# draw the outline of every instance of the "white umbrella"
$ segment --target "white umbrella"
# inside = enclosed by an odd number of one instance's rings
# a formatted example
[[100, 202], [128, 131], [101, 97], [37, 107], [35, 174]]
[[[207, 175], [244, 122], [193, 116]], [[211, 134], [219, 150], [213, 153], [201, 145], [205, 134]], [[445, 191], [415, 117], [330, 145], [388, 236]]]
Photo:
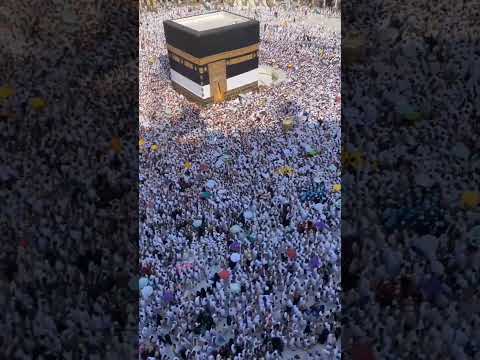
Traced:
[[215, 167], [218, 168], [222, 167], [224, 164], [224, 160], [221, 158], [219, 159], [215, 162]]
[[153, 288], [150, 286], [146, 286], [141, 290], [142, 296], [144, 299], [148, 299], [153, 293]]
[[216, 186], [216, 182], [213, 180], [208, 180], [206, 184], [206, 186], [210, 189], [212, 189]]
[[298, 114], [296, 116], [297, 121], [301, 122], [307, 120], [307, 117], [302, 113]]
[[249, 210], [246, 210], [243, 214], [245, 219], [248, 220], [252, 219], [254, 216], [253, 212]]
[[234, 293], [239, 293], [241, 290], [241, 285], [238, 283], [231, 283], [230, 286], [230, 290]]
[[214, 267], [210, 268], [209, 273], [209, 277], [212, 277], [222, 269], [218, 266], [212, 266]]
[[240, 261], [241, 257], [242, 256], [238, 253], [232, 253], [230, 257], [230, 259], [231, 261], [236, 263], [236, 262]]
[[313, 151], [313, 148], [308, 144], [304, 144], [304, 147], [303, 145], [305, 152], [307, 152], [308, 153]]
[[139, 286], [140, 290], [141, 290], [148, 285], [148, 279], [144, 277], [143, 277], [139, 279]]
[[230, 231], [232, 234], [236, 234], [242, 231], [241, 227], [240, 226], [240, 225], [235, 224], [237, 225], [233, 225], [230, 229]]
[[202, 220], [194, 220], [193, 222], [193, 226], [194, 228], [198, 228], [201, 227], [202, 223]]

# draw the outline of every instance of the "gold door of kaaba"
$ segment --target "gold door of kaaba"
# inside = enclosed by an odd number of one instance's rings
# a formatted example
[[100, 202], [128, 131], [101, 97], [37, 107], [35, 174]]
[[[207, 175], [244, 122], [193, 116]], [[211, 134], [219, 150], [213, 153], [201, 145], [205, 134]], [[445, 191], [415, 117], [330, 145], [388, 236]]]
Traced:
[[226, 61], [224, 60], [219, 61], [208, 64], [208, 68], [211, 94], [215, 103], [223, 102], [225, 98], [225, 94], [227, 90], [226, 69]]

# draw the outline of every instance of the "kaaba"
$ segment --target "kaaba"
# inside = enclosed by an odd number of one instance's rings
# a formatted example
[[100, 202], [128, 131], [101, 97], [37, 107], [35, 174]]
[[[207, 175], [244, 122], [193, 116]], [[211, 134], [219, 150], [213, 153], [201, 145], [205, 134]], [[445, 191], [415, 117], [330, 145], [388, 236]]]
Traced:
[[175, 89], [191, 100], [203, 104], [213, 102], [218, 103], [244, 92], [258, 87], [258, 55], [260, 40], [260, 25], [258, 21], [225, 11], [218, 11], [211, 13], [182, 18], [175, 20], [167, 20], [163, 22], [169, 60], [172, 85]]

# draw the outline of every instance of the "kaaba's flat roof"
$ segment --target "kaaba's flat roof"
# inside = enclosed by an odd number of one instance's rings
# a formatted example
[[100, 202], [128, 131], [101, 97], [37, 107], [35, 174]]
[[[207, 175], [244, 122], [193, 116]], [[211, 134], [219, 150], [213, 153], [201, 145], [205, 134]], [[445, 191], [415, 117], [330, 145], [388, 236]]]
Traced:
[[164, 21], [165, 38], [168, 45], [191, 55], [197, 58], [202, 58], [259, 44], [260, 40], [260, 25], [259, 21], [246, 17], [225, 11], [214, 12]]
[[228, 26], [246, 22], [251, 20], [247, 18], [239, 15], [238, 15], [224, 11], [220, 11], [211, 13], [183, 18], [172, 21], [196, 31], [205, 31]]

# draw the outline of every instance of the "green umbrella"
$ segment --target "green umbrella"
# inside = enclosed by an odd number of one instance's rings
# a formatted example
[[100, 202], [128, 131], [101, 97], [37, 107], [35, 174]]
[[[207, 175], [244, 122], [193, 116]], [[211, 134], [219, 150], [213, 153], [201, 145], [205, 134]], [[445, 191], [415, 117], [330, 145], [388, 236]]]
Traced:
[[207, 191], [203, 192], [200, 195], [202, 199], [209, 199], [211, 197], [211, 193]]
[[242, 231], [242, 229], [240, 225], [237, 224], [233, 225], [230, 229], [230, 231], [232, 234], [236, 234]]
[[470, 240], [470, 244], [473, 246], [479, 246], [480, 244], [480, 225], [477, 225], [470, 230], [469, 234]]
[[310, 157], [314, 157], [318, 155], [319, 153], [319, 152], [315, 150], [310, 150], [312, 151], [307, 152], [307, 156]]
[[228, 154], [225, 154], [223, 157], [223, 161], [227, 164], [229, 164], [233, 163], [232, 157]]
[[417, 121], [421, 119], [422, 115], [421, 113], [416, 111], [412, 111], [405, 114], [405, 118], [410, 121]]

